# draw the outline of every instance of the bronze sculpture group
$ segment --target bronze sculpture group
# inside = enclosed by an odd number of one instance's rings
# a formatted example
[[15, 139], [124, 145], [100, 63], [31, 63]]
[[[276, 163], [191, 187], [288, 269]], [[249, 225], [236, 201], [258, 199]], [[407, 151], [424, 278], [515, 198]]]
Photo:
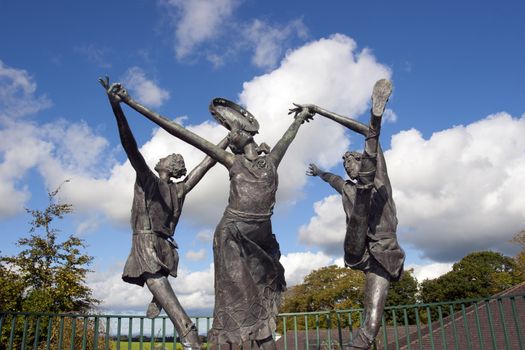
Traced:
[[[201, 349], [196, 328], [180, 304], [167, 279], [169, 275], [176, 276], [178, 256], [173, 236], [181, 211], [185, 196], [218, 161], [229, 171], [230, 183], [229, 199], [224, 214], [215, 231], [213, 243], [215, 274], [215, 303], [212, 327], [207, 337], [210, 344], [242, 344], [249, 341], [259, 349], [277, 349], [273, 337], [281, 294], [285, 289], [284, 269], [279, 261], [280, 249], [272, 229], [271, 220], [278, 183], [277, 168], [302, 124], [317, 114], [333, 120], [346, 127], [365, 136], [364, 153], [348, 152], [342, 157], [350, 181], [321, 170], [312, 163], [306, 173], [311, 176], [319, 176], [341, 194], [347, 222], [347, 230], [344, 243], [345, 265], [366, 273], [365, 300], [365, 320], [347, 349], [369, 349], [378, 332], [388, 289], [390, 282], [399, 279], [403, 267], [404, 253], [397, 243], [396, 235], [397, 217], [384, 157], [378, 141], [383, 113], [391, 91], [391, 83], [384, 79], [377, 82], [372, 95], [371, 121], [369, 126], [325, 110], [314, 105], [295, 105], [288, 114], [294, 113], [294, 120], [272, 150], [264, 143], [258, 145], [253, 138], [259, 127], [257, 120], [249, 112], [233, 102], [223, 99], [214, 99], [210, 105], [210, 112], [230, 133], [217, 146], [180, 125], [146, 108], [131, 98], [121, 84], [110, 84], [108, 78], [100, 80], [107, 93], [116, 118], [122, 145], [136, 173], [131, 222], [133, 233], [132, 248], [124, 269], [123, 280], [142, 286], [146, 284], [154, 297], [148, 308], [147, 317], [156, 317], [162, 307], [173, 323], [186, 348]], [[155, 123], [174, 136], [199, 149], [208, 156], [180, 182], [171, 181], [186, 175], [186, 170], [182, 156], [174, 154], [160, 160], [155, 168], [159, 177], [150, 170], [139, 151], [119, 103], [124, 103]]]

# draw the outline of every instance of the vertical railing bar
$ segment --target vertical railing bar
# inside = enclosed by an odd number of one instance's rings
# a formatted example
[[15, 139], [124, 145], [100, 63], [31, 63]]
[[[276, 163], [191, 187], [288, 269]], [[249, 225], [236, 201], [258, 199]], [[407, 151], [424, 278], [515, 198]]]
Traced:
[[394, 336], [396, 348], [396, 350], [399, 349], [399, 337], [397, 325], [396, 310], [394, 309], [392, 309], [392, 313], [394, 332]]
[[70, 349], [71, 350], [75, 350], [75, 346], [76, 328], [76, 316], [73, 316], [71, 317], [72, 321], [72, 326], [71, 337], [70, 342], [71, 340]]
[[349, 334], [350, 342], [353, 338], [353, 323], [352, 316], [352, 312], [351, 310], [348, 314], [349, 330]]
[[104, 342], [105, 340], [105, 350], [108, 350], [109, 348], [109, 341], [110, 323], [110, 316], [106, 317], [106, 322], [105, 337]]
[[121, 346], [121, 331], [122, 321], [122, 317], [117, 317], [117, 350], [120, 350]]
[[383, 313], [381, 321], [383, 330], [383, 339], [385, 346], [385, 350], [388, 346], [388, 339], [386, 329], [386, 320], [384, 314], [385, 313]]
[[28, 325], [28, 320], [29, 316], [27, 314], [22, 317], [24, 317], [23, 330], [22, 338], [21, 349], [25, 350], [26, 346], [27, 337]]
[[50, 315], [49, 317], [48, 324], [47, 336], [46, 343], [46, 350], [49, 350], [50, 348], [51, 343], [53, 319], [54, 317]]
[[497, 301], [498, 309], [500, 317], [500, 322], [502, 326], [503, 330], [504, 337], [506, 349], [508, 350], [512, 350], [510, 346], [509, 339], [509, 337], [504, 315], [502, 298], [498, 298]]
[[414, 308], [416, 320], [416, 324], [418, 339], [419, 349], [422, 350], [423, 350], [422, 345], [422, 340], [420, 323], [419, 312], [419, 308], [417, 307]]
[[463, 303], [461, 303], [461, 309], [463, 320], [463, 326], [464, 326], [467, 343], [467, 348], [470, 350], [472, 350], [472, 344], [471, 339], [469, 326], [467, 320], [465, 304]]
[[408, 316], [407, 309], [405, 308], [403, 308], [403, 315], [405, 326], [405, 331], [407, 346], [407, 350], [411, 350], [410, 332], [409, 327]]
[[524, 350], [524, 345], [523, 343], [521, 326], [520, 322], [519, 317], [517, 317], [516, 303], [515, 298], [516, 297], [512, 296], [510, 298], [511, 303], [512, 313], [516, 330], [516, 335], [517, 333], [520, 349], [520, 350]]
[[34, 350], [37, 350], [39, 341], [40, 333], [40, 324], [41, 316], [35, 316], [37, 317], [35, 333], [35, 337], [33, 347]]
[[17, 315], [13, 315], [12, 317], [13, 317], [11, 321], [11, 326], [8, 349], [11, 350], [12, 350], [14, 340], [14, 336], [16, 324], [16, 321]]
[[454, 346], [455, 350], [459, 350], [458, 336], [456, 322], [456, 318], [453, 305], [451, 303], [449, 306], [449, 310], [452, 323], [454, 339]]
[[99, 321], [99, 317], [100, 316], [96, 315], [94, 317], [94, 350], [98, 350], [99, 328], [100, 328]]
[[325, 314], [325, 315], [327, 318], [327, 329], [328, 345], [329, 349], [332, 349], [331, 329], [332, 325], [331, 324], [331, 319], [330, 314]]
[[490, 309], [490, 301], [486, 300], [485, 301], [485, 308], [487, 312], [489, 324], [489, 327], [491, 335], [491, 339], [493, 350], [498, 350], [497, 348], [495, 331], [494, 330], [494, 326], [492, 317], [492, 313]]
[[130, 317], [128, 319], [128, 350], [132, 350], [132, 341], [133, 335], [132, 331], [133, 325], [133, 319], [134, 318]]
[[484, 343], [481, 330], [481, 324], [479, 318], [479, 314], [478, 309], [479, 307], [478, 302], [475, 302], [474, 305], [474, 310], [476, 321], [477, 333], [478, 337], [478, 341], [480, 348], [480, 350], [484, 350]]
[[305, 341], [306, 349], [309, 349], [309, 337], [308, 320], [308, 316], [306, 315], [304, 315], [305, 327], [306, 340]]
[[63, 341], [64, 333], [64, 316], [60, 316], [59, 327], [59, 337], [58, 350], [62, 350]]
[[340, 313], [336, 313], [337, 319], [338, 331], [338, 335], [340, 347], [342, 347], [343, 342], [342, 335], [341, 324], [341, 320]]
[[162, 345], [164, 349], [166, 346], [166, 319], [164, 316], [162, 319]]
[[443, 346], [443, 350], [447, 350], [447, 340], [445, 334], [445, 328], [443, 320], [443, 316], [442, 307], [441, 305], [438, 305], [438, 314], [441, 332], [441, 337]]
[[285, 350], [287, 350], [287, 318], [285, 315], [283, 318], [283, 330], [284, 346]]
[[140, 317], [140, 336], [139, 349], [142, 350], [143, 350], [143, 341], [144, 323], [144, 317]]
[[84, 318], [83, 332], [82, 341], [82, 350], [86, 350], [87, 342], [87, 338], [88, 322], [89, 320], [87, 316], [85, 317]]
[[319, 314], [317, 314], [315, 315], [316, 333], [316, 338], [317, 343], [316, 345], [318, 349], [320, 346], [320, 342], [319, 325]]
[[154, 349], [155, 341], [155, 319], [153, 318], [151, 319], [150, 336], [150, 348], [153, 349]]
[[429, 306], [426, 307], [427, 315], [427, 322], [428, 326], [427, 326], [429, 334], [429, 336], [431, 347], [432, 350], [435, 350], [434, 339], [433, 335], [432, 322], [431, 311]]
[[298, 350], [298, 341], [297, 324], [297, 316], [295, 315], [293, 316], [294, 332], [294, 349], [297, 350]]

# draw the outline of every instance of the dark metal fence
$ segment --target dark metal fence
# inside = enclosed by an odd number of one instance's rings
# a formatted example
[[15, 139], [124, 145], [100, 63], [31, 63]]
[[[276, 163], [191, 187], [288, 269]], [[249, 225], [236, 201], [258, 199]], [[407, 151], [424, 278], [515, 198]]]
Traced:
[[[472, 300], [387, 307], [383, 317], [381, 329], [374, 345], [376, 349], [417, 350], [503, 350], [525, 350], [525, 294]], [[168, 318], [164, 316], [151, 320], [143, 316], [131, 315], [91, 315], [0, 312], [0, 349], [67, 350], [113, 349], [118, 350], [164, 350], [181, 349], [177, 334]], [[307, 349], [341, 349], [351, 341], [354, 332], [363, 321], [363, 309], [301, 313], [288, 313], [279, 315], [278, 327], [275, 337], [278, 349], [292, 350]], [[193, 317], [199, 332], [204, 337], [212, 322], [211, 317]], [[240, 346], [223, 346], [221, 350], [240, 349]], [[249, 349], [254, 344], [244, 344], [244, 349]]]

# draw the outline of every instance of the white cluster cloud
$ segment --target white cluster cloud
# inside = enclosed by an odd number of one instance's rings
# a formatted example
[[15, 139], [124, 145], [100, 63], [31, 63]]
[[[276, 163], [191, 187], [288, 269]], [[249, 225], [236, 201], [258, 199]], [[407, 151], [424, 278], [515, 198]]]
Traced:
[[144, 71], [140, 68], [135, 66], [127, 70], [123, 79], [124, 86], [130, 90], [133, 95], [137, 100], [145, 105], [153, 107], [160, 107], [170, 96], [169, 92], [159, 87], [154, 81], [147, 79]]
[[[307, 36], [307, 29], [301, 19], [295, 19], [284, 25], [273, 25], [266, 21], [258, 18], [245, 22], [234, 18], [234, 12], [242, 1], [238, 0], [196, 0], [192, 1], [176, 0], [165, 0], [161, 2], [170, 15], [170, 20], [175, 32], [175, 51], [177, 59], [186, 59], [202, 53], [216, 67], [224, 64], [225, 59], [237, 56], [240, 51], [245, 50], [253, 51], [252, 62], [255, 66], [267, 69], [273, 68], [282, 56], [286, 45], [289, 41], [297, 37], [304, 41]], [[221, 43], [217, 44], [217, 38], [222, 38]]]
[[514, 118], [506, 113], [499, 113], [465, 126], [457, 126], [433, 134], [430, 138], [426, 140], [417, 130], [409, 130], [393, 136], [390, 150], [385, 155], [387, 159], [401, 226], [409, 231], [402, 234], [403, 241], [412, 244], [430, 259], [441, 261], [454, 261], [472, 250], [503, 249], [506, 242], [522, 229], [525, 216], [525, 145], [525, 117]]
[[334, 260], [331, 256], [327, 255], [322, 252], [313, 253], [309, 251], [307, 252], [301, 252], [289, 253], [281, 257], [280, 261], [285, 270], [285, 278], [288, 287], [303, 283], [304, 277], [314, 270], [328, 265], [335, 264]]
[[51, 106], [51, 101], [45, 95], [39, 96], [35, 95], [37, 84], [27, 71], [10, 67], [5, 64], [0, 59], [0, 121], [3, 127], [8, 126], [15, 119], [33, 114]]
[[254, 47], [254, 53], [252, 58], [252, 62], [255, 66], [263, 68], [273, 68], [282, 56], [284, 43], [291, 38], [296, 36], [305, 39], [307, 30], [301, 19], [294, 20], [283, 26], [273, 26], [263, 20], [255, 19], [251, 24], [246, 27], [244, 34], [249, 44]]
[[[457, 260], [472, 251], [493, 249], [505, 251], [507, 242], [522, 229], [525, 216], [525, 190], [522, 185], [525, 181], [525, 117], [513, 118], [505, 113], [499, 113], [465, 126], [457, 126], [435, 133], [428, 139], [424, 139], [420, 132], [414, 129], [401, 132], [393, 136], [390, 150], [385, 153], [399, 218], [399, 238], [403, 244], [417, 248], [421, 255], [436, 261], [448, 262]], [[329, 253], [341, 244], [344, 234], [344, 215], [339, 196], [330, 196], [314, 204], [315, 214], [305, 226], [301, 227], [299, 234], [303, 242], [321, 247]]]
[[413, 269], [413, 275], [417, 280], [418, 282], [422, 282], [427, 279], [434, 279], [452, 270], [453, 263], [431, 263], [422, 265], [413, 264], [405, 266], [405, 270]]
[[[94, 298], [98, 299], [103, 301], [100, 307], [107, 310], [123, 311], [138, 310], [145, 312], [149, 302], [151, 301], [152, 296], [147, 287], [142, 287], [124, 282], [121, 278], [123, 263], [121, 262], [105, 270], [95, 269], [97, 271], [89, 274], [87, 282], [94, 292]], [[213, 265], [210, 265], [207, 270], [192, 272], [185, 269], [179, 269], [177, 278], [169, 278], [170, 282], [179, 300], [185, 309], [197, 310], [201, 309], [210, 310], [213, 306], [214, 295], [213, 282]]]
[[190, 250], [185, 254], [186, 258], [191, 261], [201, 261], [205, 259], [206, 257], [206, 250], [203, 248], [199, 250], [198, 251]]
[[177, 0], [167, 0], [163, 2], [166, 7], [172, 10], [173, 20], [175, 27], [175, 37], [176, 39], [175, 50], [177, 58], [181, 59], [187, 56], [200, 44], [208, 40], [215, 38], [221, 31], [222, 27], [227, 23], [239, 1], [235, 0], [195, 0], [191, 1]]
[[327, 197], [318, 202], [314, 203], [314, 215], [306, 225], [302, 225], [299, 229], [299, 240], [309, 245], [322, 247], [323, 250], [333, 255], [342, 255], [343, 243], [346, 231], [345, 214], [342, 205], [341, 195], [335, 194]]

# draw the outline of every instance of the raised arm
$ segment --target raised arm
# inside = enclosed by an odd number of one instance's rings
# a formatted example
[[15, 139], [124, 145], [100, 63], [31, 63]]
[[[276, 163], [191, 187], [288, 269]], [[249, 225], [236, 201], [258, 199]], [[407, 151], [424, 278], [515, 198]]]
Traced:
[[234, 156], [228, 152], [198, 135], [185, 128], [181, 125], [148, 109], [130, 97], [124, 88], [119, 84], [112, 84], [113, 88], [122, 101], [135, 110], [149, 119], [174, 136], [190, 144], [199, 149], [215, 160], [226, 166], [229, 169], [233, 163]]
[[124, 149], [131, 164], [137, 173], [138, 176], [151, 172], [139, 150], [135, 139], [132, 133], [126, 118], [120, 106], [118, 101], [113, 98], [110, 94], [109, 97], [110, 103], [116, 118], [121, 143]]
[[368, 126], [356, 120], [346, 117], [337, 114], [324, 109], [318, 106], [314, 105], [307, 105], [310, 110], [315, 113], [325, 117], [334, 121], [356, 132], [366, 136], [368, 132]]
[[[183, 187], [183, 194], [185, 195], [193, 189], [193, 188], [203, 177], [216, 163], [217, 161], [210, 157], [211, 156], [206, 156], [186, 177], [182, 183]], [[222, 149], [224, 149], [229, 145], [228, 136], [216, 145]]]
[[344, 184], [347, 183], [340, 176], [321, 170], [318, 166], [312, 163], [306, 172], [307, 175], [312, 176], [317, 176], [332, 186], [338, 193], [342, 194]]
[[270, 153], [268, 157], [272, 160], [277, 168], [292, 141], [294, 140], [300, 127], [305, 121], [309, 121], [313, 115], [308, 109], [304, 108], [290, 110], [290, 113], [296, 113], [295, 118], [293, 122], [285, 133], [282, 137], [273, 148]]

